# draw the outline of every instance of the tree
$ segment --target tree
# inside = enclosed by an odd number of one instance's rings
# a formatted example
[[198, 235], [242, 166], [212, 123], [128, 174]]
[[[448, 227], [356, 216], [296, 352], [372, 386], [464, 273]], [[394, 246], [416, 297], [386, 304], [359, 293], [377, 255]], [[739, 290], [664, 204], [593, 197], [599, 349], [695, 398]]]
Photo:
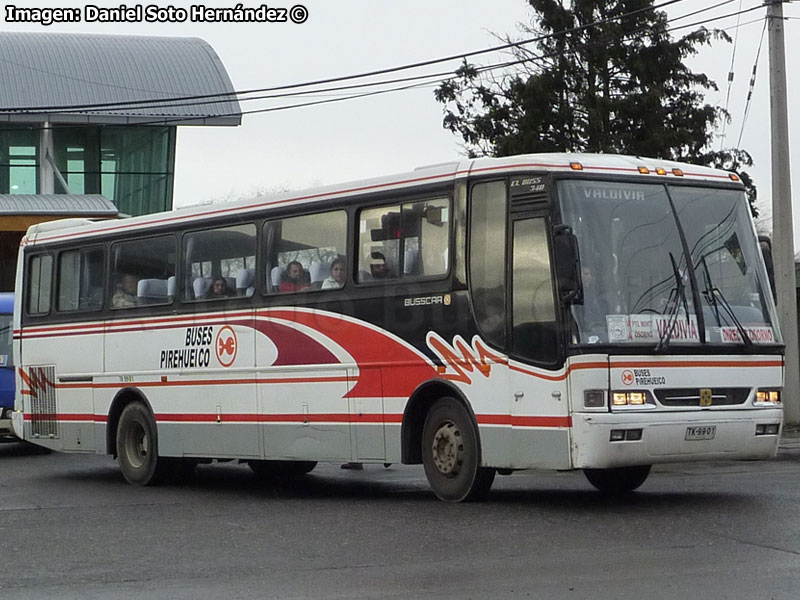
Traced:
[[748, 188], [748, 196], [754, 215], [756, 190], [749, 176], [739, 170], [753, 164], [748, 152], [736, 149], [712, 151], [715, 126], [728, 117], [724, 109], [704, 103], [704, 93], [718, 88], [706, 75], [691, 72], [683, 62], [715, 39], [731, 40], [724, 32], [700, 28], [675, 40], [670, 36], [667, 13], [653, 9], [654, 0], [527, 0], [532, 9], [532, 25], [521, 28], [536, 40], [531, 44], [514, 47], [515, 61], [499, 76], [492, 76], [491, 70], [464, 62], [454, 78], [443, 83], [435, 92], [436, 99], [445, 105], [443, 126], [462, 137], [469, 156], [490, 155], [500, 156], [534, 152], [605, 152], [655, 157], [737, 170]]

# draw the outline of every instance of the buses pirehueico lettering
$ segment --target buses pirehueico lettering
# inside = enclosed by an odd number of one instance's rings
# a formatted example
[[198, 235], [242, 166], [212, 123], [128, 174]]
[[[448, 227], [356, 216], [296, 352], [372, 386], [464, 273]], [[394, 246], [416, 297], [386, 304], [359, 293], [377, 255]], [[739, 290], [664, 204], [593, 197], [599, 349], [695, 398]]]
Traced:
[[661, 386], [666, 385], [667, 382], [666, 377], [653, 375], [649, 369], [633, 369], [633, 373], [635, 380], [635, 384], [639, 386]]
[[205, 326], [201, 327], [190, 327], [186, 329], [184, 348], [170, 349], [161, 350], [159, 368], [164, 369], [189, 368], [197, 368], [208, 367], [210, 363], [210, 348], [213, 338], [214, 331], [213, 326]]

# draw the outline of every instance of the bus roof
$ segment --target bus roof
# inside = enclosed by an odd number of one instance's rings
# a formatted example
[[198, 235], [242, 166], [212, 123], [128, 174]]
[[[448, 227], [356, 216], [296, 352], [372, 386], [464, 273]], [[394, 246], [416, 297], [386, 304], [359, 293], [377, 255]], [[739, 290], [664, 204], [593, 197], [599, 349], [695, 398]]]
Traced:
[[406, 173], [332, 185], [311, 189], [286, 192], [219, 204], [200, 205], [121, 220], [92, 222], [86, 219], [68, 219], [31, 226], [21, 244], [28, 245], [44, 242], [66, 240], [92, 234], [100, 235], [131, 231], [143, 227], [198, 221], [234, 213], [244, 214], [291, 205], [309, 204], [372, 192], [386, 192], [430, 185], [442, 184], [473, 176], [533, 171], [546, 172], [580, 172], [613, 175], [639, 176], [650, 181], [656, 178], [678, 178], [706, 182], [724, 182], [739, 181], [735, 175], [725, 171], [666, 160], [620, 155], [552, 153], [520, 155], [498, 158], [482, 158], [424, 166]]

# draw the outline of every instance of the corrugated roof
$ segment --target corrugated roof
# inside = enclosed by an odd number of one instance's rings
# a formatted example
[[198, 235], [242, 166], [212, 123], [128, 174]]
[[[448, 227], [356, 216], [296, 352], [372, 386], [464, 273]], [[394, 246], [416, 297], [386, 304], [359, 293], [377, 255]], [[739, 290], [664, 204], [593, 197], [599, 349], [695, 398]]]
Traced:
[[[0, 32], [0, 121], [115, 124], [165, 122], [171, 125], [240, 125], [241, 110], [236, 99], [217, 102], [220, 98], [179, 102], [173, 98], [233, 93], [234, 89], [222, 62], [208, 43], [198, 38], [130, 36], [17, 32]], [[52, 107], [116, 103], [155, 100], [159, 102], [129, 106], [114, 106], [56, 111]]]
[[6, 195], [0, 194], [0, 215], [66, 215], [78, 217], [114, 217], [118, 215], [118, 211], [111, 201], [102, 195], [78, 195], [60, 194], [38, 195]]

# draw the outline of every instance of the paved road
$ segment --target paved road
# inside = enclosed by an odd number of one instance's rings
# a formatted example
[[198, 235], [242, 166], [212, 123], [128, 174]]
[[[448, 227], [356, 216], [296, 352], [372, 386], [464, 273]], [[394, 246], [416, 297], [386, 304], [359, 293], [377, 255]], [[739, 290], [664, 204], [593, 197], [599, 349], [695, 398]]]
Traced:
[[777, 460], [765, 463], [723, 463], [657, 467], [639, 493], [619, 501], [596, 494], [580, 473], [530, 473], [498, 478], [488, 503], [447, 505], [432, 497], [419, 467], [369, 466], [362, 472], [344, 471], [333, 465], [321, 465], [310, 475], [292, 484], [259, 481], [246, 466], [227, 464], [201, 466], [192, 482], [181, 487], [136, 488], [126, 485], [110, 457], [44, 454], [19, 444], [0, 444], [0, 598], [166, 598], [183, 599], [214, 598], [568, 598], [797, 599], [800, 595], [800, 448], [782, 449]]

